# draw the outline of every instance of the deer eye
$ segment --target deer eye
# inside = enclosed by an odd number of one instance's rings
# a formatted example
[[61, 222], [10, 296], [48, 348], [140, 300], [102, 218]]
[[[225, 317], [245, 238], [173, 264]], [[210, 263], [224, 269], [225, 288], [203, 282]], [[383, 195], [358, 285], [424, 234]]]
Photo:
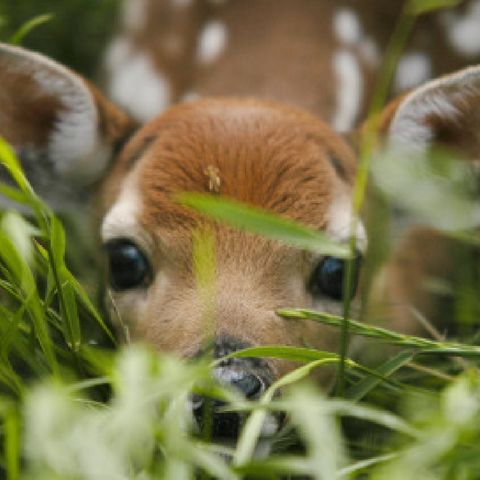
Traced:
[[[322, 294], [336, 300], [341, 300], [343, 296], [343, 285], [347, 267], [344, 259], [332, 257], [325, 257], [315, 269], [309, 283], [310, 289], [314, 295], [318, 295]], [[350, 295], [351, 299], [355, 295], [357, 288], [361, 259], [361, 255], [357, 254], [354, 263], [353, 281]]]
[[108, 256], [109, 278], [110, 284], [113, 289], [119, 291], [144, 286], [148, 283], [151, 277], [151, 268], [145, 256], [137, 246], [129, 240], [123, 239], [109, 241], [105, 246]]

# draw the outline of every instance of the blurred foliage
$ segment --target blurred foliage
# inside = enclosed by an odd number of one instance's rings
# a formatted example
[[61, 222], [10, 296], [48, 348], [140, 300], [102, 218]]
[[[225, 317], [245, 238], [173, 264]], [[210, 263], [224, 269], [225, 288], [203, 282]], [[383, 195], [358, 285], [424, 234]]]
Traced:
[[46, 14], [51, 13], [53, 17], [46, 23], [38, 26], [29, 33], [22, 42], [23, 46], [43, 53], [65, 64], [89, 77], [94, 77], [103, 51], [116, 26], [116, 14], [120, 5], [120, 0], [1, 0], [0, 5], [0, 39], [4, 41], [12, 38], [25, 23], [35, 17]]

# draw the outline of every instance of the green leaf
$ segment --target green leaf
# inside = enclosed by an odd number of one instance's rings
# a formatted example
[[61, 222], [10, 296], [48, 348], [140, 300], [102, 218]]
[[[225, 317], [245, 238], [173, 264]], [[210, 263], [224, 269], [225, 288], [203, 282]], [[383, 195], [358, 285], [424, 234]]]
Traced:
[[254, 207], [245, 205], [227, 198], [195, 193], [184, 193], [176, 195], [177, 202], [198, 211], [218, 221], [226, 223], [236, 228], [244, 230], [300, 248], [320, 254], [346, 258], [351, 254], [347, 245], [342, 245], [328, 237], [324, 233], [314, 230], [288, 219], [272, 214]]
[[407, 6], [407, 13], [415, 16], [431, 12], [437, 10], [447, 8], [452, 8], [461, 4], [465, 0], [411, 0]]
[[29, 20], [22, 25], [9, 40], [9, 43], [16, 44], [20, 44], [27, 35], [33, 30], [39, 26], [44, 24], [50, 21], [54, 16], [53, 14], [44, 14], [35, 17]]
[[46, 319], [43, 310], [33, 274], [26, 262], [18, 252], [15, 246], [7, 235], [0, 231], [0, 257], [13, 275], [15, 279], [16, 283], [23, 293], [23, 302], [32, 320], [35, 330], [36, 336], [54, 374], [58, 372], [58, 364], [54, 352], [52, 339], [50, 338]]
[[244, 464], [252, 458], [258, 439], [260, 435], [262, 426], [266, 418], [267, 410], [260, 407], [268, 405], [275, 393], [281, 388], [298, 381], [308, 376], [313, 369], [330, 364], [339, 362], [338, 356], [333, 355], [313, 361], [286, 374], [269, 387], [260, 400], [258, 409], [252, 412], [246, 422], [238, 440], [237, 446], [233, 460], [233, 465], [238, 466]]
[[[374, 370], [381, 377], [388, 377], [394, 373], [399, 369], [410, 362], [414, 357], [416, 353], [409, 351], [403, 351], [394, 356], [379, 367]], [[382, 378], [373, 376], [369, 376], [354, 385], [347, 390], [345, 397], [354, 401], [359, 401], [375, 388], [382, 382]]]
[[[452, 342], [431, 340], [426, 338], [407, 335], [383, 328], [348, 319], [350, 332], [354, 334], [378, 339], [388, 343], [418, 349], [418, 354], [440, 354], [464, 356], [480, 357], [480, 347]], [[290, 318], [310, 320], [316, 321], [324, 324], [340, 328], [345, 320], [341, 317], [327, 313], [311, 311], [304, 309], [279, 309], [276, 314], [285, 318]]]
[[68, 279], [67, 269], [64, 262], [65, 248], [65, 234], [62, 226], [57, 218], [52, 216], [51, 220], [50, 243], [50, 260], [53, 276], [55, 280], [57, 292], [59, 296], [62, 311], [65, 336], [67, 343], [74, 351], [78, 351], [81, 345], [81, 340], [80, 325], [74, 290]]
[[20, 430], [20, 416], [18, 411], [12, 407], [9, 410], [4, 421], [5, 447], [5, 452], [8, 480], [16, 480], [20, 478], [20, 453], [21, 449]]
[[[326, 352], [308, 348], [287, 346], [261, 346], [243, 349], [230, 354], [224, 358], [266, 357], [270, 357], [286, 359], [293, 361], [309, 362], [318, 360], [333, 359], [338, 362], [339, 357], [336, 353]], [[223, 358], [217, 361], [222, 362]]]

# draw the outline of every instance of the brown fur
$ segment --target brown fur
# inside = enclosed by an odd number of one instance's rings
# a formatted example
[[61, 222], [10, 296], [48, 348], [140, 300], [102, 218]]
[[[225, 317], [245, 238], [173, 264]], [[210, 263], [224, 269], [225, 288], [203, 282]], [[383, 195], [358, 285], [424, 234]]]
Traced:
[[[197, 102], [176, 107], [142, 129], [128, 146], [105, 182], [103, 205], [108, 206], [114, 202], [125, 175], [138, 175], [143, 204], [140, 222], [155, 247], [152, 259], [155, 271], [169, 280], [166, 285], [158, 280], [143, 294], [143, 300], [118, 298], [124, 321], [132, 327], [133, 335], [148, 340], [161, 349], [191, 355], [198, 351], [205, 338], [205, 325], [192, 266], [192, 236], [199, 228], [204, 229], [208, 222], [175, 202], [174, 194], [182, 191], [209, 192], [209, 187], [205, 169], [211, 165], [217, 169], [220, 181], [220, 194], [294, 219], [318, 229], [325, 229], [327, 210], [338, 190], [349, 188], [354, 176], [354, 154], [328, 127], [315, 118], [301, 111], [276, 104], [250, 100], [221, 99]], [[316, 264], [310, 255], [275, 242], [219, 225], [214, 225], [217, 276], [214, 317], [216, 336], [228, 334], [252, 345], [271, 344], [304, 345], [312, 344], [322, 348], [333, 347], [332, 332], [309, 323], [281, 319], [273, 312], [278, 308], [294, 305], [312, 307], [314, 302], [305, 287]], [[132, 168], [131, 157], [145, 141], [156, 135]], [[276, 368], [283, 372], [292, 365], [276, 361]], [[339, 167], [343, 171], [348, 184], [336, 174]], [[338, 165], [332, 165], [332, 156]]]

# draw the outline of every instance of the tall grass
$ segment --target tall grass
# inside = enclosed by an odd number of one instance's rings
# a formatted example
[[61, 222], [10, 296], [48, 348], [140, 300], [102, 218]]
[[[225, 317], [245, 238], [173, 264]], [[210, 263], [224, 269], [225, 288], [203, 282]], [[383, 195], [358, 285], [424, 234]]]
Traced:
[[[273, 345], [237, 352], [231, 356], [276, 357], [299, 361], [303, 365], [274, 383], [257, 402], [246, 401], [213, 381], [210, 373], [216, 362], [205, 358], [189, 364], [137, 345], [113, 349], [116, 337], [64, 260], [67, 244], [62, 223], [33, 191], [9, 145], [0, 140], [0, 160], [16, 185], [0, 184], [0, 194], [19, 205], [28, 216], [9, 210], [0, 216], [0, 479], [190, 479], [199, 476], [224, 479], [305, 477], [326, 480], [339, 478], [404, 479], [414, 475], [420, 479], [471, 480], [480, 477], [480, 386], [477, 367], [480, 351], [473, 334], [462, 341], [413, 337], [354, 320], [346, 303], [343, 316], [285, 308], [278, 315], [329, 325], [345, 333], [338, 353]], [[355, 244], [344, 247], [305, 227], [221, 198], [182, 194], [177, 200], [219, 221], [308, 250], [348, 258]], [[438, 162], [421, 165], [431, 202], [407, 198], [404, 207], [464, 242], [467, 248], [479, 242], [469, 218], [459, 224], [458, 211], [476, 207], [456, 189], [439, 180]], [[248, 415], [236, 446], [216, 445], [196, 430], [188, 400], [191, 392], [222, 398], [228, 408]], [[386, 197], [399, 197], [398, 185], [416, 180], [419, 171], [396, 171], [393, 184], [384, 181], [399, 162], [374, 163], [375, 128], [365, 138], [355, 198], [355, 211], [359, 213], [364, 202], [368, 172], [373, 168]], [[416, 16], [427, 10], [457, 3], [451, 0], [419, 0], [408, 3], [386, 64], [373, 114], [385, 99], [382, 85], [388, 84], [396, 55]], [[211, 280], [214, 270], [212, 240], [205, 231], [195, 241], [197, 283], [202, 293], [206, 322], [210, 318]], [[261, 436], [262, 422], [269, 411], [285, 411], [289, 426], [267, 441], [273, 449], [266, 455], [258, 456], [266, 441]], [[328, 365], [338, 366], [338, 395], [328, 396], [308, 380], [310, 372]], [[351, 335], [365, 342], [364, 350], [380, 350], [383, 345], [390, 354], [367, 366], [348, 357], [348, 340]], [[434, 210], [438, 196], [449, 198], [458, 208], [442, 212], [442, 225], [437, 222]], [[97, 345], [98, 331], [111, 341], [108, 347]], [[475, 280], [466, 287], [476, 288]], [[282, 388], [282, 397], [274, 395]]]

